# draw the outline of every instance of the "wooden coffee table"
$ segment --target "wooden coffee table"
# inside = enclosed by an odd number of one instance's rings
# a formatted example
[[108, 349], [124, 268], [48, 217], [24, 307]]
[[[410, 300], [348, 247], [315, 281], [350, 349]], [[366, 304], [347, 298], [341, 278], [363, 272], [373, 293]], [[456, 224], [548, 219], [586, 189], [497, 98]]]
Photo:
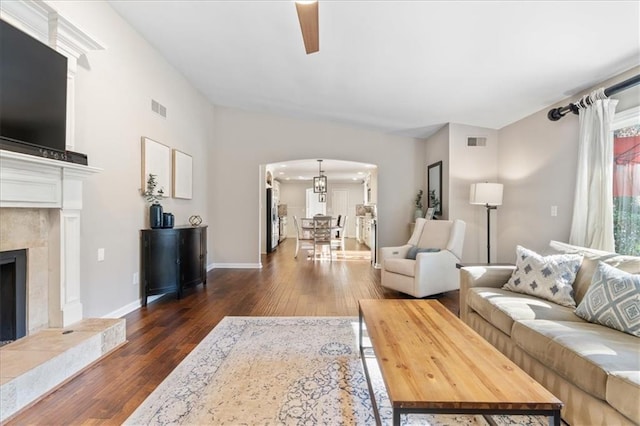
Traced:
[[381, 424], [377, 406], [366, 361], [363, 335], [365, 326], [384, 381], [393, 412], [393, 425], [400, 425], [400, 415], [412, 413], [542, 415], [549, 416], [549, 423], [559, 426], [562, 402], [438, 302], [434, 300], [359, 300], [360, 331], [359, 340], [360, 352], [377, 423]]

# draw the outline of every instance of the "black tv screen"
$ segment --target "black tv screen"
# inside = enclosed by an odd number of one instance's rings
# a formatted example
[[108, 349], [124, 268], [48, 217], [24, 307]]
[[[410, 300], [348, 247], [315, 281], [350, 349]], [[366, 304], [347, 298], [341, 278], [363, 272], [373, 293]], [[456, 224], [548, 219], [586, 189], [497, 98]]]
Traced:
[[18, 142], [61, 151], [65, 151], [66, 125], [67, 58], [49, 47], [0, 19], [0, 139]]

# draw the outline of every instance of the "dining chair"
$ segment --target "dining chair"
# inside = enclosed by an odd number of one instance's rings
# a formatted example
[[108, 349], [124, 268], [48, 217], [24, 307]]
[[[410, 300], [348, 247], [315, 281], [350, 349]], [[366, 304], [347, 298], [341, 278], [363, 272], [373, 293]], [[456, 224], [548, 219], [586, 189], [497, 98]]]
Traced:
[[300, 249], [304, 249], [309, 250], [314, 249], [314, 245], [310, 242], [314, 240], [312, 239], [314, 238], [306, 237], [301, 227], [297, 217], [294, 214], [294, 223], [296, 230], [296, 247], [295, 251], [294, 258], [297, 258], [298, 253]]
[[344, 251], [344, 242], [346, 226], [348, 218], [348, 216], [344, 216], [342, 219], [341, 223], [339, 225], [337, 232], [337, 236], [336, 238], [332, 238], [332, 245], [339, 248], [340, 250]]
[[314, 260], [316, 259], [316, 251], [319, 246], [321, 248], [320, 255], [322, 255], [324, 247], [328, 247], [329, 253], [329, 258], [332, 259], [332, 250], [331, 246], [332, 236], [332, 220], [331, 216], [314, 216], [314, 229], [313, 233], [314, 241], [314, 246], [313, 250]]

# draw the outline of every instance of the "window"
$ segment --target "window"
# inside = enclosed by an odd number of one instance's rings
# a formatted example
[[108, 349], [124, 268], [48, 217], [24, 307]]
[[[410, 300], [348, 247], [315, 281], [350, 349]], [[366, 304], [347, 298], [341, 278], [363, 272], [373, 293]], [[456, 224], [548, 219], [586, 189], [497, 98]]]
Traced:
[[616, 253], [625, 254], [640, 256], [640, 106], [620, 113], [615, 116], [613, 128], [614, 136], [613, 193], [614, 234]]

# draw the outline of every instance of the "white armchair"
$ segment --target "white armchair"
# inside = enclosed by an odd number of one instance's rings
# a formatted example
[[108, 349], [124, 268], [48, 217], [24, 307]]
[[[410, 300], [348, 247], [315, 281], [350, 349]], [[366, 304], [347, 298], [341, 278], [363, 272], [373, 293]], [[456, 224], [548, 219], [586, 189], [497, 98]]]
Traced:
[[[417, 219], [413, 233], [407, 244], [399, 247], [384, 247], [380, 249], [382, 263], [381, 280], [382, 286], [420, 298], [435, 294], [459, 289], [459, 272], [456, 268], [456, 264], [461, 259], [466, 223], [460, 220], [450, 221]], [[415, 254], [415, 260], [406, 256]]]

